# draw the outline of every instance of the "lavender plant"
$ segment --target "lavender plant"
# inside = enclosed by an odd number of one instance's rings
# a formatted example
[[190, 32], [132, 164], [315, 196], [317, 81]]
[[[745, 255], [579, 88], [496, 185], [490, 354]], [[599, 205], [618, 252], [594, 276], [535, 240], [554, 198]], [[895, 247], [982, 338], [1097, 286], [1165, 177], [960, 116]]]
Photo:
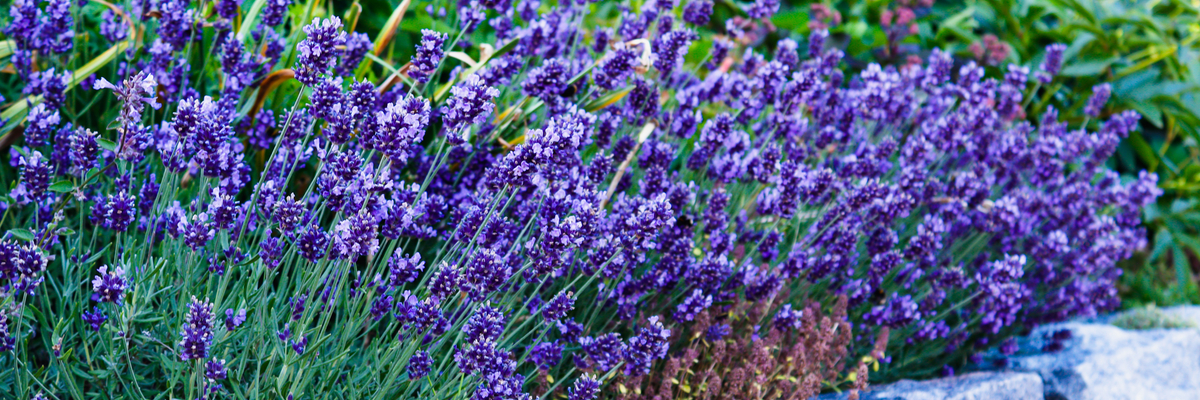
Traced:
[[[750, 374], [760, 380], [791, 374], [804, 380], [789, 396], [831, 387], [864, 388], [868, 362], [882, 366], [875, 379], [932, 374], [1031, 326], [1115, 308], [1114, 263], [1144, 245], [1137, 210], [1158, 196], [1153, 173], [1124, 183], [1103, 164], [1136, 124], [1136, 113], [1113, 114], [1098, 132], [1074, 129], [1048, 110], [1034, 125], [1017, 117], [1031, 70], [1013, 64], [1003, 80], [983, 79], [983, 69], [935, 50], [927, 62], [898, 69], [874, 65], [849, 78], [840, 69], [842, 50], [826, 46], [823, 33], [782, 43], [770, 60], [753, 46], [759, 21], [780, 9], [774, 0], [745, 4], [744, 16], [730, 19], [706, 58], [698, 43], [714, 34], [693, 26], [711, 18], [713, 3], [652, 2], [622, 11], [619, 25], [582, 29], [597, 4], [472, 2], [447, 15], [457, 31], [424, 30], [415, 48], [399, 49], [392, 38], [411, 2], [403, 2], [374, 42], [337, 16], [315, 17], [316, 1], [284, 25], [288, 2], [257, 0], [250, 7], [167, 0], [108, 8], [117, 17], [97, 19], [111, 48], [87, 62], [69, 55], [75, 12], [101, 11], [68, 3], [13, 3], [9, 25], [14, 71], [27, 82], [3, 114], [11, 166], [0, 173], [19, 177], [5, 195], [0, 264], [0, 384], [18, 397], [355, 398], [589, 399], [631, 394], [609, 389], [646, 382], [646, 394], [677, 391], [652, 379], [671, 379], [675, 353], [728, 344], [740, 349], [701, 360], [714, 371], [750, 353], [774, 360], [775, 372]], [[780, 364], [805, 344], [821, 343], [821, 356], [808, 363]], [[757, 382], [736, 387], [758, 397], [775, 394]], [[1106, 88], [1097, 88], [1088, 110], [1104, 108]]]

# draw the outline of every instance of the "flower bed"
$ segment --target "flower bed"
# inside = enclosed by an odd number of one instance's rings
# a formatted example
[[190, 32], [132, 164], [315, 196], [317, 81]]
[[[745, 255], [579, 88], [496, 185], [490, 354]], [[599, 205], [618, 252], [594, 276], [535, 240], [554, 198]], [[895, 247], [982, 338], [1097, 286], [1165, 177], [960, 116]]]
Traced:
[[[1145, 245], [1137, 211], [1160, 194], [1154, 173], [1124, 182], [1103, 163], [1137, 124], [1135, 112], [1115, 113], [1095, 133], [1059, 121], [1053, 108], [1026, 121], [1021, 105], [1035, 88], [1029, 67], [1009, 65], [1003, 80], [984, 79], [984, 68], [935, 50], [924, 63], [842, 72], [843, 50], [826, 43], [827, 33], [764, 42], [779, 3], [763, 0], [748, 4], [713, 34], [713, 3], [645, 3], [608, 28], [597, 14], [616, 12], [605, 4], [470, 3], [441, 23], [405, 0], [375, 37], [352, 31], [360, 13], [314, 18], [319, 8], [271, 0], [205, 5], [176, 0], [109, 9], [91, 26], [102, 5], [14, 2], [7, 28], [14, 74], [28, 81], [3, 113], [10, 163], [0, 173], [17, 180], [5, 196], [0, 296], [0, 382], [22, 397], [241, 397], [502, 398], [806, 397], [827, 389], [862, 389], [868, 381], [937, 374], [989, 346], [1044, 323], [1115, 308], [1117, 263]], [[394, 44], [395, 30], [414, 13], [431, 21], [409, 49]], [[1099, 85], [1084, 111], [1097, 118], [1109, 95]], [[1060, 67], [1052, 59], [1034, 68], [1036, 80], [1054, 75]], [[98, 53], [80, 35], [108, 46]]]

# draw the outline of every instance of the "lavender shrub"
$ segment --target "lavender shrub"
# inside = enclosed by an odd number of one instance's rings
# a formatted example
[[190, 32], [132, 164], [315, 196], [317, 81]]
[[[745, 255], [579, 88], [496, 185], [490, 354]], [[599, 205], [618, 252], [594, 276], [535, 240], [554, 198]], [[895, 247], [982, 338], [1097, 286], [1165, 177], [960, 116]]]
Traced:
[[[0, 272], [0, 387], [20, 398], [245, 398], [467, 398], [478, 399], [695, 397], [671, 380], [695, 365], [709, 372], [679, 380], [700, 390], [724, 373], [730, 395], [804, 397], [823, 389], [863, 389], [869, 364], [882, 368], [873, 379], [929, 375], [1038, 324], [1104, 312], [1117, 306], [1115, 263], [1145, 245], [1138, 212], [1160, 194], [1153, 173], [1125, 179], [1103, 167], [1120, 140], [1138, 127], [1138, 114], [1103, 112], [1111, 88], [1097, 86], [1079, 126], [1058, 121], [1055, 110], [1025, 118], [1030, 68], [989, 69], [934, 49], [927, 62], [848, 73], [825, 31], [779, 41], [773, 52], [756, 49], [780, 3], [764, 0], [746, 4], [710, 49], [702, 49], [714, 3], [660, 1], [612, 12], [621, 22], [582, 30], [601, 8], [586, 2], [428, 3], [460, 31], [423, 30], [415, 48], [398, 48], [390, 31], [371, 39], [327, 8], [315, 19], [311, 1], [296, 21], [287, 1], [210, 4], [165, 0], [124, 8], [14, 1], [6, 28], [19, 85], [4, 92], [16, 99], [0, 114], [9, 160], [0, 175], [20, 178], [4, 192]], [[71, 47], [84, 31], [110, 48], [102, 54]], [[799, 379], [774, 391], [762, 385], [783, 375]], [[1045, 62], [1033, 79], [1057, 73], [1059, 62]], [[738, 366], [757, 358], [772, 368], [750, 372]], [[820, 349], [804, 362], [793, 359], [805, 349]]]

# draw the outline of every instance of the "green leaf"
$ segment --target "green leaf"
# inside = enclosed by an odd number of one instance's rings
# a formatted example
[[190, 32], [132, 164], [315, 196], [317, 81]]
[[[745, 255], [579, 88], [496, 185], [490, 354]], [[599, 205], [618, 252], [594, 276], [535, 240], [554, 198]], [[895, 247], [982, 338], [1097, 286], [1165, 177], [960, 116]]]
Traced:
[[48, 187], [48, 190], [58, 193], [64, 193], [72, 191], [74, 189], [74, 185], [69, 181], [65, 180], [61, 180], [56, 182]]
[[1145, 117], [1157, 128], [1163, 128], [1163, 114], [1161, 110], [1158, 106], [1139, 100], [1128, 101], [1127, 103], [1140, 114]]
[[1174, 264], [1176, 275], [1177, 285], [1183, 288], [1187, 288], [1193, 284], [1193, 279], [1184, 250], [1180, 247], [1175, 247], [1173, 252]]
[[1081, 61], [1067, 66], [1063, 68], [1059, 75], [1076, 77], [1085, 76], [1093, 76], [1101, 74], [1106, 70], [1114, 63], [1121, 59], [1118, 57], [1114, 57], [1102, 60]]
[[1157, 166], [1161, 161], [1156, 153], [1145, 139], [1140, 132], [1135, 131], [1130, 133], [1129, 142], [1138, 156], [1144, 162], [1153, 166]]
[[103, 138], [97, 138], [97, 141], [100, 147], [104, 149], [112, 152], [116, 152], [116, 143], [110, 140]]
[[238, 40], [245, 41], [245, 39], [250, 33], [252, 28], [260, 24], [254, 23], [258, 15], [266, 4], [266, 0], [255, 0], [248, 11], [244, 16], [236, 37]]
[[107, 249], [112, 245], [111, 241], [98, 251], [93, 254], [87, 259], [82, 263], [86, 265], [93, 263], [102, 257], [106, 253]]
[[778, 11], [771, 19], [771, 23], [777, 27], [792, 31], [802, 31], [807, 29], [807, 25], [809, 21], [809, 16], [806, 10], [798, 8]]
[[24, 241], [34, 241], [35, 235], [31, 231], [21, 228], [9, 230], [9, 233], [15, 238]]

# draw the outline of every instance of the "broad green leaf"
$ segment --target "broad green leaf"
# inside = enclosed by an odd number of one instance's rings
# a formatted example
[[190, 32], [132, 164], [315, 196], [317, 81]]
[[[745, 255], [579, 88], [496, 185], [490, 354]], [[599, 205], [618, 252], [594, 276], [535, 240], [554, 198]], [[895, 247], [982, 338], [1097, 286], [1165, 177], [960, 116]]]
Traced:
[[33, 233], [27, 229], [20, 228], [16, 229], [13, 229], [8, 232], [15, 238], [24, 241], [33, 241], [35, 237], [34, 233]]
[[63, 193], [68, 192], [74, 189], [74, 185], [69, 181], [61, 180], [49, 186], [48, 190], [59, 193]]
[[100, 147], [104, 149], [112, 152], [116, 152], [117, 148], [116, 143], [110, 140], [103, 138], [98, 138], [97, 141]]

